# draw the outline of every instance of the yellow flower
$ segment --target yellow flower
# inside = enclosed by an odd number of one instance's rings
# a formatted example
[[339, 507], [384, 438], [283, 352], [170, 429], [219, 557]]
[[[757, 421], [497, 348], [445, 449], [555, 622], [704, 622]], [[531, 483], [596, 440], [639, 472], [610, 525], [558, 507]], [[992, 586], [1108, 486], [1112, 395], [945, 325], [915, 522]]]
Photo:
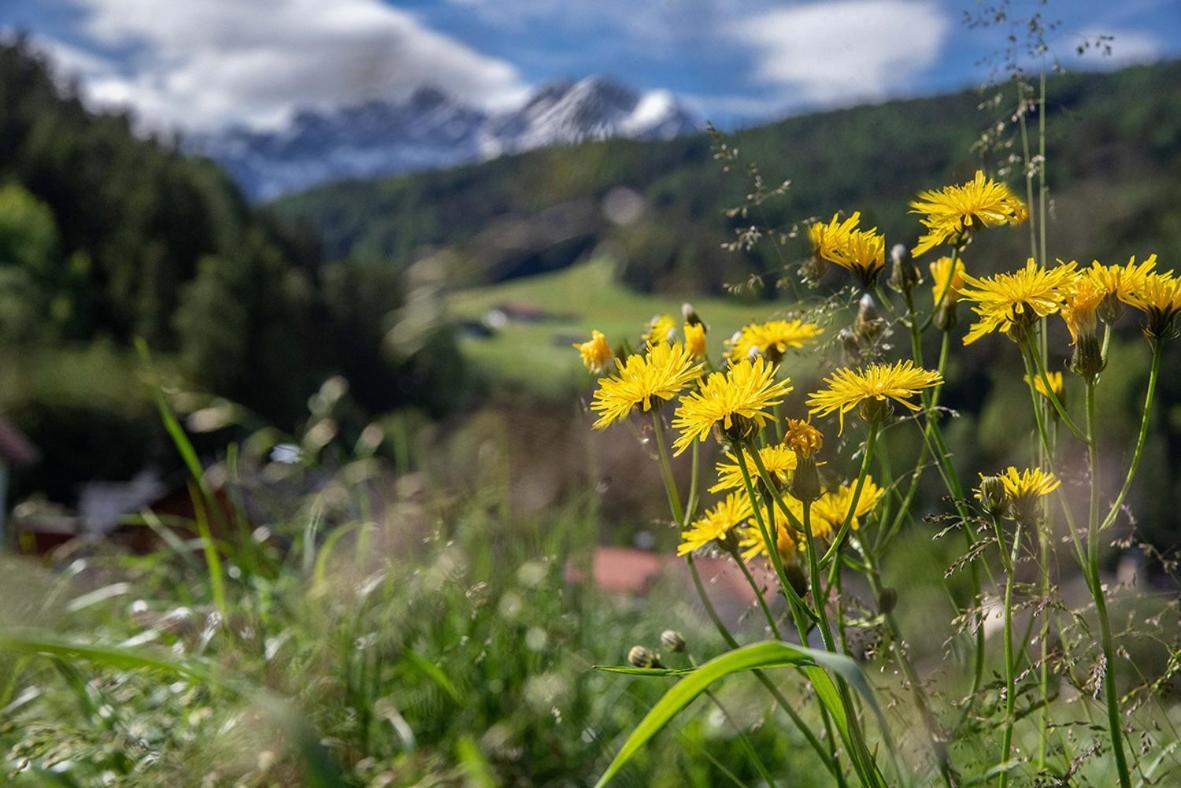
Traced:
[[857, 229], [861, 212], [855, 212], [843, 222], [838, 222], [838, 214], [828, 224], [816, 223], [810, 228], [809, 233], [814, 255], [839, 266], [857, 275], [864, 285], [869, 285], [885, 266], [885, 236], [876, 232], [876, 227], [866, 230]]
[[[836, 490], [826, 492], [812, 504], [812, 527], [814, 535], [826, 534], [842, 526], [853, 502], [854, 483], [840, 485]], [[859, 528], [859, 519], [871, 513], [885, 493], [883, 489], [877, 486], [871, 476], [867, 475], [853, 512], [850, 526], [854, 530]]]
[[871, 404], [861, 409], [861, 416], [870, 420], [881, 417], [882, 411], [876, 409], [886, 407], [891, 399], [914, 411], [921, 409], [908, 400], [927, 388], [941, 384], [944, 378], [938, 373], [915, 366], [911, 360], [905, 360], [894, 365], [877, 363], [858, 371], [848, 368], [840, 369], [825, 379], [826, 388], [812, 394], [807, 401], [811, 416], [825, 416], [837, 411], [842, 429], [844, 414], [867, 402]]
[[941, 304], [954, 305], [957, 301], [964, 282], [963, 278], [966, 271], [963, 261], [957, 258], [953, 269], [951, 257], [944, 256], [929, 264], [929, 268], [932, 278], [932, 294], [933, 304], [937, 306]]
[[1166, 338], [1175, 335], [1174, 319], [1181, 310], [1181, 279], [1176, 279], [1171, 272], [1147, 274], [1141, 283], [1128, 295], [1127, 303], [1145, 314], [1147, 319], [1144, 330], [1150, 338]]
[[[1023, 522], [1031, 522], [1035, 519], [1038, 499], [1058, 489], [1060, 482], [1054, 475], [1039, 468], [1020, 470], [1010, 465], [1002, 474], [992, 478], [999, 479], [1003, 487], [1005, 501], [1008, 515]], [[989, 496], [984, 488], [987, 477], [981, 474], [981, 486], [976, 493], [976, 498], [990, 506]]]
[[[1064, 377], [1062, 372], [1052, 371], [1046, 371], [1046, 377], [1050, 384], [1053, 393], [1061, 402], [1064, 392]], [[1043, 397], [1050, 399], [1046, 387], [1040, 374], [1033, 377], [1033, 384], [1037, 393]], [[1027, 374], [1024, 379], [1027, 384], [1030, 382], [1030, 378]]]
[[680, 344], [670, 344], [661, 342], [650, 347], [646, 355], [631, 355], [622, 364], [615, 375], [601, 379], [590, 408], [601, 416], [593, 426], [600, 431], [615, 422], [625, 419], [636, 405], [641, 405], [644, 413], [651, 409], [653, 398], [669, 400], [675, 397], [685, 386], [700, 376], [702, 365], [694, 363], [692, 355]]
[[1086, 276], [1079, 278], [1067, 296], [1060, 314], [1070, 333], [1073, 344], [1077, 344], [1081, 338], [1094, 336], [1098, 326], [1097, 310], [1105, 295], [1104, 291]]
[[809, 458], [815, 455], [823, 447], [823, 435], [819, 430], [806, 421], [795, 419], [788, 419], [784, 444], [791, 449], [800, 457]]
[[[796, 454], [784, 445], [763, 447], [759, 449], [759, 456], [767, 472], [782, 484], [786, 484], [791, 479], [791, 473], [795, 468], [797, 463]], [[725, 452], [729, 462], [719, 462], [716, 467], [718, 482], [708, 490], [712, 493], [716, 493], [727, 490], [745, 490], [745, 484], [737, 458], [732, 452]], [[743, 460], [752, 479], [758, 478], [757, 467], [749, 456], [744, 453]]]
[[922, 191], [910, 205], [912, 212], [924, 215], [920, 221], [926, 229], [911, 253], [916, 257], [945, 242], [961, 247], [974, 231], [983, 228], [1023, 222], [1027, 217], [1027, 211], [1023, 203], [1006, 185], [993, 181], [978, 170], [973, 180], [958, 186], [948, 186], [940, 190]]
[[700, 359], [704, 357], [707, 351], [706, 336], [706, 330], [704, 324], [699, 323], [695, 324], [689, 323], [685, 323], [683, 328], [686, 347], [694, 358]]
[[575, 343], [571, 346], [579, 351], [583, 363], [587, 370], [594, 374], [601, 374], [614, 357], [604, 334], [597, 330], [592, 330], [592, 338], [588, 341], [581, 343]]
[[830, 223], [816, 222], [809, 227], [809, 238], [811, 243], [813, 258], [830, 260], [839, 253], [838, 250], [847, 244], [850, 234], [855, 231], [860, 219], [860, 212], [855, 212], [842, 222], [839, 218], [839, 214], [834, 214]]
[[[739, 547], [742, 551], [742, 559], [748, 562], [759, 556], [769, 556], [766, 542], [757, 526], [746, 526], [737, 532], [739, 536]], [[790, 528], [782, 526], [777, 528], [776, 538], [779, 554], [784, 561], [792, 561], [798, 553], [798, 547]], [[776, 509], [777, 518], [781, 514], [780, 510]]]
[[713, 542], [722, 540], [735, 528], [740, 525], [752, 515], [750, 500], [744, 493], [732, 493], [709, 509], [688, 528], [682, 534], [682, 540], [677, 549], [677, 555], [684, 556]]
[[675, 341], [677, 324], [673, 318], [665, 314], [661, 314], [653, 317], [646, 326], [644, 337], [645, 343], [650, 346], [660, 343], [671, 343]]
[[727, 343], [730, 347], [729, 356], [733, 362], [752, 358], [756, 355], [764, 355], [774, 363], [778, 363], [789, 348], [799, 348], [822, 333], [822, 329], [817, 325], [797, 320], [787, 321], [780, 320], [744, 326], [735, 337]]
[[1065, 302], [1075, 279], [1075, 263], [1069, 263], [1050, 269], [1042, 268], [1031, 257], [1022, 269], [989, 277], [977, 278], [965, 273], [963, 279], [971, 287], [961, 289], [960, 298], [978, 304], [972, 308], [979, 318], [972, 326], [962, 342], [967, 345], [998, 329], [1018, 341], [1022, 336], [1022, 332], [1039, 319], [1058, 312]]
[[683, 398], [673, 421], [673, 426], [681, 432], [674, 444], [676, 454], [682, 453], [696, 438], [704, 442], [715, 424], [721, 426], [731, 439], [747, 437], [773, 418], [766, 410], [778, 404], [793, 389], [789, 380], [775, 381], [778, 368], [760, 357], [752, 361], [744, 360], [730, 366], [726, 372], [712, 372], [699, 389]]
[[1129, 299], [1143, 286], [1146, 278], [1154, 272], [1158, 256], [1153, 254], [1137, 265], [1135, 256], [1131, 256], [1127, 265], [1104, 265], [1095, 259], [1089, 268], [1083, 269], [1080, 273], [1088, 279], [1107, 296], [1112, 296], [1124, 303], [1130, 303]]

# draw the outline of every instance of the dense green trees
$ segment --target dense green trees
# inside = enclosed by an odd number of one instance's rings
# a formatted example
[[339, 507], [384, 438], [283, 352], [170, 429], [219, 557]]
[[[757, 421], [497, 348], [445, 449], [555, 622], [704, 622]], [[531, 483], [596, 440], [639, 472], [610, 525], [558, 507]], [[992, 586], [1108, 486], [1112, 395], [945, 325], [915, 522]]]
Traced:
[[21, 40], [0, 47], [0, 404], [41, 447], [44, 461], [24, 479], [24, 489], [39, 488], [68, 499], [78, 481], [91, 477], [123, 478], [169, 453], [156, 451], [155, 419], [135, 370], [132, 339], [142, 336], [156, 355], [196, 387], [239, 401], [268, 421], [293, 429], [306, 414], [307, 397], [330, 375], [345, 373], [370, 414], [410, 405], [436, 408], [439, 401], [423, 368], [451, 368], [458, 359], [445, 327], [434, 331], [430, 356], [401, 357], [383, 352], [384, 317], [402, 304], [392, 270], [366, 265], [342, 287], [341, 264], [323, 265], [315, 237], [247, 204], [225, 174], [210, 162], [182, 155], [175, 140], [137, 136], [128, 115], [89, 113], [71, 88], [58, 85], [44, 59]]

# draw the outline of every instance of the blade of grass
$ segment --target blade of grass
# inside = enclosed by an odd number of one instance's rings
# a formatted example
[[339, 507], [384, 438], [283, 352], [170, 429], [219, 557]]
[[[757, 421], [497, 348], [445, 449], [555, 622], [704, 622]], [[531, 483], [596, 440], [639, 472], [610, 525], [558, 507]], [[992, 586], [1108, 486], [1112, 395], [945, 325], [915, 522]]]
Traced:
[[804, 668], [820, 699], [832, 713], [837, 724], [847, 730], [849, 722], [844, 715], [837, 688], [822, 667], [838, 674], [863, 695], [867, 704], [880, 716], [880, 710], [869, 685], [860, 669], [853, 660], [842, 655], [800, 647], [777, 641], [767, 641], [737, 648], [711, 660], [685, 676], [664, 695], [633, 730], [596, 785], [605, 786], [637, 752], [680, 712], [715, 682], [733, 673], [758, 669], [794, 666]]

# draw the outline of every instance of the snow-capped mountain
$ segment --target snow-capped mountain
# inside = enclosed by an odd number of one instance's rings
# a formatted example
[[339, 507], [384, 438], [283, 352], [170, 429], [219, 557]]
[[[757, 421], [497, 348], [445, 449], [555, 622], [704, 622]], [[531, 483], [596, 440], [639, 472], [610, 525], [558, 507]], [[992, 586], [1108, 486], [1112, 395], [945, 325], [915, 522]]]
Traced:
[[640, 93], [602, 76], [540, 87], [520, 108], [493, 114], [461, 103], [437, 90], [423, 87], [402, 103], [378, 101], [326, 111], [299, 111], [285, 128], [275, 131], [256, 131], [240, 127], [192, 139], [189, 147], [222, 163], [249, 196], [263, 201], [333, 180], [376, 177], [490, 159], [503, 154], [541, 147], [617, 136], [646, 139], [665, 139], [698, 130], [698, 120], [668, 91]]

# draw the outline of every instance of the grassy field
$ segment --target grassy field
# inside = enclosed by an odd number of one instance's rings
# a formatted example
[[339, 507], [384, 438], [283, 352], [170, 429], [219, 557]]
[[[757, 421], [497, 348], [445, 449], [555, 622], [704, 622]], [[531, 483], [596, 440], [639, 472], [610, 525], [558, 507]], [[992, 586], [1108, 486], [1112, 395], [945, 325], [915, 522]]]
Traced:
[[460, 343], [465, 356], [495, 384], [550, 398], [559, 397], [586, 383], [577, 353], [570, 346], [573, 340], [588, 338], [593, 328], [604, 332], [614, 347], [625, 338], [634, 343], [646, 324], [655, 314], [666, 313], [679, 318], [682, 302], [689, 299], [710, 327], [709, 341], [711, 357], [720, 357], [724, 339], [746, 323], [771, 317], [777, 305], [746, 302], [737, 298], [700, 298], [645, 294], [631, 291], [614, 280], [611, 260], [599, 258], [557, 272], [454, 293], [447, 302], [452, 317], [457, 320], [480, 320], [492, 308], [506, 304], [530, 305], [552, 314], [552, 319], [533, 323], [511, 322], [491, 337], [464, 336]]

